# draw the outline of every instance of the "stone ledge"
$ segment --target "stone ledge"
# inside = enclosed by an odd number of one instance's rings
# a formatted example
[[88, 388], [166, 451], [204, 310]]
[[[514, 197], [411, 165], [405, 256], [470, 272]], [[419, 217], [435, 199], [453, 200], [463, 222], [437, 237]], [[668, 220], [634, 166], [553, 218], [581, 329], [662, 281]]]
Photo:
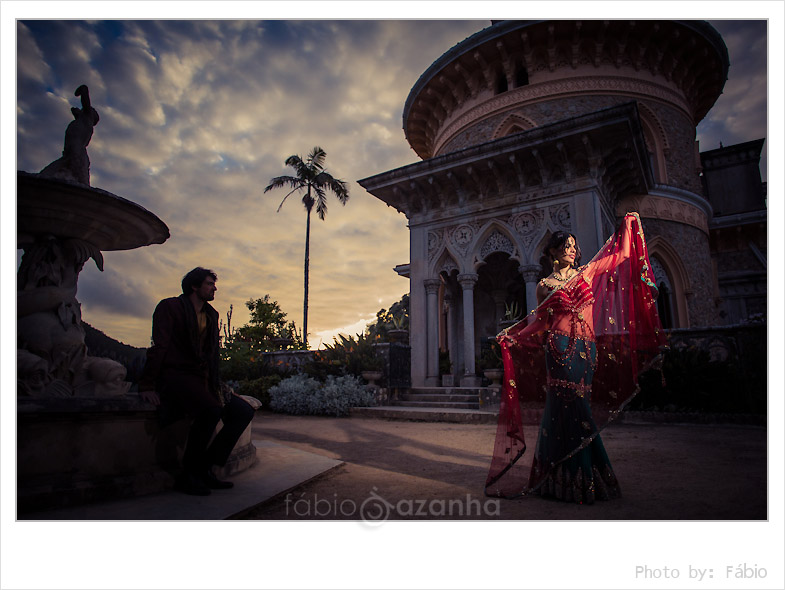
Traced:
[[[182, 419], [162, 428], [155, 406], [144, 402], [136, 394], [109, 398], [17, 398], [17, 505], [20, 513], [138, 496], [171, 489], [178, 472], [189, 426], [188, 420]], [[235, 475], [253, 466], [257, 458], [251, 439], [251, 423], [239, 439], [226, 465], [216, 472], [219, 477]]]
[[153, 416], [157, 414], [156, 406], [143, 401], [136, 393], [118, 396], [106, 397], [25, 397], [21, 396], [17, 397], [17, 409], [18, 415], [23, 416], [39, 413], [44, 414], [81, 414], [94, 412], [103, 414], [108, 413], [123, 413], [134, 412], [147, 413]]
[[252, 447], [256, 460], [253, 466], [232, 478], [235, 487], [230, 490], [218, 490], [207, 497], [189, 496], [168, 489], [161, 492], [111, 501], [68, 506], [57, 509], [33, 511], [18, 515], [19, 520], [44, 520], [48, 521], [73, 520], [105, 521], [144, 520], [183, 520], [196, 521], [240, 518], [246, 513], [263, 503], [287, 493], [308, 482], [344, 464], [339, 460], [289, 447], [267, 440], [254, 440]]

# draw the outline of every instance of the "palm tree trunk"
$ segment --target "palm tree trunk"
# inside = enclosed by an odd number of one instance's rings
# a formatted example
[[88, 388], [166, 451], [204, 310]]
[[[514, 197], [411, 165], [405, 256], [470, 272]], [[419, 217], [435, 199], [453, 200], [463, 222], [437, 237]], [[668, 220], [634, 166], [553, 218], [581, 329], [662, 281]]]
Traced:
[[305, 250], [304, 273], [304, 296], [303, 313], [304, 317], [303, 322], [303, 339], [306, 350], [308, 347], [307, 341], [308, 335], [308, 304], [309, 282], [309, 252], [310, 230], [310, 223], [311, 209], [308, 207], [307, 212], [306, 237]]

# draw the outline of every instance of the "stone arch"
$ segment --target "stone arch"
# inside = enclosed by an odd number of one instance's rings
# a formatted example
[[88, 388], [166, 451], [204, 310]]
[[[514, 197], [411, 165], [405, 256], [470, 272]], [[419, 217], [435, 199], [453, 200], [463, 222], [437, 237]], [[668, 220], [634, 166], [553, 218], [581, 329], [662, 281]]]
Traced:
[[690, 281], [680, 255], [668, 242], [666, 238], [660, 236], [656, 236], [647, 240], [650, 259], [656, 258], [662, 266], [666, 273], [669, 280], [672, 298], [671, 308], [673, 328], [684, 328], [689, 327], [689, 320], [687, 300], [687, 296], [691, 291]]
[[513, 113], [505, 117], [495, 130], [490, 139], [496, 139], [515, 133], [528, 130], [538, 126], [535, 122], [529, 118], [519, 114]]
[[448, 276], [452, 274], [454, 270], [459, 274], [464, 271], [460, 262], [458, 262], [462, 259], [450, 250], [449, 246], [445, 245], [436, 257], [434, 257], [428, 276], [432, 278], [437, 278], [443, 273]]
[[471, 266], [474, 272], [482, 266], [488, 256], [496, 252], [502, 252], [508, 254], [510, 258], [521, 264], [523, 260], [522, 254], [523, 250], [520, 245], [514, 231], [504, 223], [498, 220], [492, 220], [479, 231], [470, 249], [471, 255]]
[[640, 118], [646, 146], [652, 160], [652, 168], [656, 183], [661, 184], [667, 184], [668, 181], [667, 170], [665, 159], [670, 150], [668, 139], [665, 131], [657, 116], [651, 108], [639, 101], [638, 103]]

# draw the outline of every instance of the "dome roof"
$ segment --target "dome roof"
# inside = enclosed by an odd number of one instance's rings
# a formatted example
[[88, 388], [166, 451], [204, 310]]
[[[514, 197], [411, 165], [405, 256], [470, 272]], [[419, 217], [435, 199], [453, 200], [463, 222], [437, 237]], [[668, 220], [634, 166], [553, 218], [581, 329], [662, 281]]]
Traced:
[[454, 46], [437, 59], [419, 78], [408, 95], [403, 112], [403, 127], [407, 140], [421, 158], [434, 156], [435, 139], [447, 121], [465, 110], [467, 105], [475, 105], [501, 92], [496, 86], [500, 77], [507, 80], [514, 78], [515, 71], [524, 71], [527, 77], [526, 84], [536, 85], [538, 76], [545, 74], [552, 78], [563, 72], [567, 78], [580, 66], [586, 65], [614, 67], [627, 75], [633, 72], [650, 80], [658, 78], [682, 94], [695, 124], [704, 117], [721, 93], [727, 78], [729, 63], [727, 49], [719, 33], [706, 21], [655, 21], [590, 20], [586, 21], [498, 21]]

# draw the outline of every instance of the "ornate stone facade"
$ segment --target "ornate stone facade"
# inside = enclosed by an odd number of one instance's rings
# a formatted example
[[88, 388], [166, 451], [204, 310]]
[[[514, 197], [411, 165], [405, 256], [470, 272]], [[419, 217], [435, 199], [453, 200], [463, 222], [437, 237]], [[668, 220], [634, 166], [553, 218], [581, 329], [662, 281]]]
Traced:
[[710, 239], [713, 261], [717, 270], [722, 323], [736, 324], [748, 320], [752, 317], [765, 318], [767, 297], [767, 231], [766, 184], [761, 182], [759, 162], [764, 139], [760, 139], [733, 146], [724, 147], [701, 154], [704, 173], [702, 177], [708, 195], [715, 212], [710, 224]]
[[487, 340], [495, 335], [513, 302], [532, 309], [543, 241], [559, 228], [575, 232], [587, 260], [614, 230], [619, 216], [628, 211], [639, 210], [667, 295], [672, 327], [716, 325], [722, 303], [710, 252], [712, 208], [703, 193], [695, 128], [719, 96], [728, 72], [728, 55], [722, 39], [709, 24], [696, 21], [501, 21], [465, 40], [436, 60], [415, 84], [404, 106], [403, 121], [407, 140], [424, 161], [359, 181], [368, 191], [407, 216], [410, 228], [410, 314], [413, 386], [438, 385], [438, 352], [446, 349], [462, 385], [471, 387], [479, 382], [474, 360]]

